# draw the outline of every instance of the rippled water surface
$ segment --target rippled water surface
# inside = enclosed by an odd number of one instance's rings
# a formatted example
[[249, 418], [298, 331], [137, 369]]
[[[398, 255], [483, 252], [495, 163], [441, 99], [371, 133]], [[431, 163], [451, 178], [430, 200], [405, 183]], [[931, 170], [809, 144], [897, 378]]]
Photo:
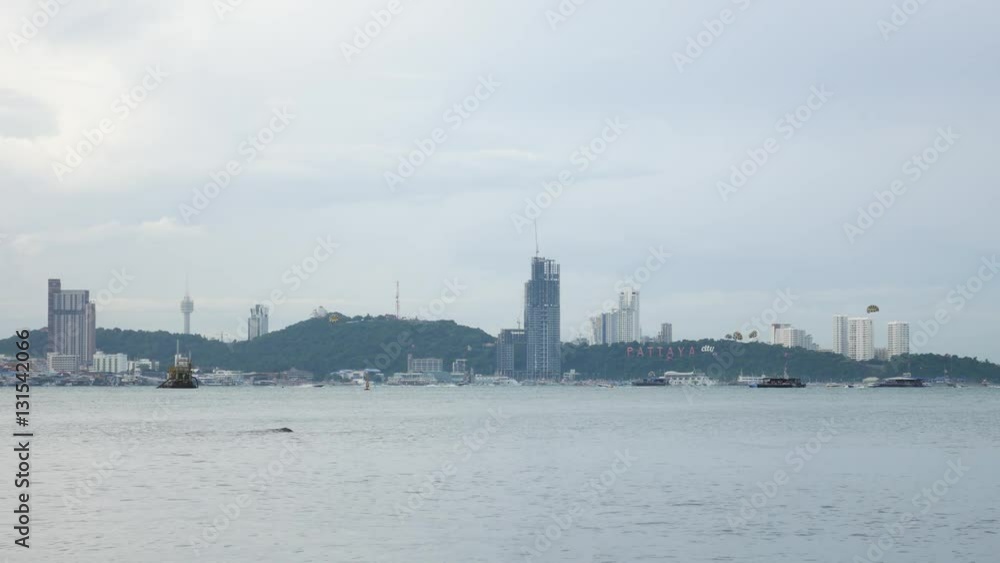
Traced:
[[[454, 562], [570, 561], [575, 562], [679, 561], [800, 562], [870, 561], [991, 563], [1000, 560], [1000, 449], [1000, 390], [979, 388], [752, 390], [731, 387], [688, 391], [674, 388], [375, 388], [324, 387], [320, 388], [204, 388], [197, 390], [41, 388], [33, 391], [31, 550], [14, 549], [10, 525], [3, 555], [11, 561]], [[10, 479], [3, 498], [12, 506]], [[3, 466], [14, 467], [9, 449]], [[267, 431], [285, 426], [293, 433]]]

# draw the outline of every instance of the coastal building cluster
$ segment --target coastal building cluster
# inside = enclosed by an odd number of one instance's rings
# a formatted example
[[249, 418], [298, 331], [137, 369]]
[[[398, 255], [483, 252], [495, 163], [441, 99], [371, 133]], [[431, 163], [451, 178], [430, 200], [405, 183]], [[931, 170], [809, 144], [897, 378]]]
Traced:
[[846, 315], [838, 314], [833, 317], [832, 331], [833, 337], [833, 352], [847, 357], [856, 361], [867, 361], [877, 359], [888, 360], [900, 355], [908, 354], [910, 350], [909, 329], [909, 323], [901, 321], [892, 321], [888, 323], [886, 348], [876, 348], [874, 336], [873, 323], [871, 317], [850, 317]]

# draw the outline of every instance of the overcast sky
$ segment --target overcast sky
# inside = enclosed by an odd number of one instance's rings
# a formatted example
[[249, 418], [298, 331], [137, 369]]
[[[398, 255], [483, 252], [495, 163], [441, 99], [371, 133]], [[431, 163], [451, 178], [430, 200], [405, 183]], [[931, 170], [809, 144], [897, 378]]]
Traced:
[[[831, 346], [831, 315], [859, 315], [876, 303], [876, 345], [885, 346], [887, 320], [921, 321], [949, 315], [922, 350], [1000, 359], [1000, 279], [983, 263], [998, 253], [996, 154], [1000, 6], [984, 0], [932, 0], [894, 16], [893, 0], [822, 2], [588, 0], [580, 5], [552, 0], [476, 2], [446, 0], [322, 2], [246, 0], [230, 11], [209, 0], [68, 2], [48, 17], [34, 0], [8, 0], [0, 8], [0, 289], [0, 331], [45, 326], [46, 278], [59, 277], [66, 288], [102, 291], [97, 326], [179, 331], [186, 274], [195, 304], [193, 331], [215, 335], [242, 327], [251, 306], [281, 292], [270, 321], [273, 330], [304, 319], [317, 305], [351, 314], [393, 312], [395, 281], [400, 280], [403, 315], [448, 318], [495, 333], [522, 317], [523, 286], [535, 244], [525, 200], [543, 203], [538, 219], [541, 253], [561, 263], [563, 339], [575, 337], [582, 323], [648, 262], [658, 268], [639, 286], [644, 334], [672, 321], [675, 338], [720, 337], [765, 314], [782, 289], [796, 297], [777, 319], [808, 330], [824, 348]], [[720, 187], [740, 165], [751, 172], [742, 187]], [[881, 214], [874, 192], [890, 192], [895, 180], [899, 193]], [[414, 158], [413, 174], [399, 165], [421, 142], [430, 156]], [[229, 185], [203, 200], [207, 184], [228, 174]], [[552, 201], [542, 187], [573, 175]], [[859, 207], [880, 215], [858, 227]]]

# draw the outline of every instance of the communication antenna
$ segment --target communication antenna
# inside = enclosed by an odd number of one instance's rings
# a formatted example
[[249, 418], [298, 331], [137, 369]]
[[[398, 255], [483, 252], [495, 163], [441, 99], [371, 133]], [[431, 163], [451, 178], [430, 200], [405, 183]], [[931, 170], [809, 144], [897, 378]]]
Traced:
[[400, 310], [399, 287], [399, 281], [397, 281], [396, 284], [395, 307], [395, 315], [397, 319], [400, 319]]
[[534, 221], [533, 219], [534, 228], [534, 232], [536, 248], [536, 255], [534, 256], [538, 257], [540, 253], [539, 250], [538, 234], [537, 223], [537, 219], [535, 219]]

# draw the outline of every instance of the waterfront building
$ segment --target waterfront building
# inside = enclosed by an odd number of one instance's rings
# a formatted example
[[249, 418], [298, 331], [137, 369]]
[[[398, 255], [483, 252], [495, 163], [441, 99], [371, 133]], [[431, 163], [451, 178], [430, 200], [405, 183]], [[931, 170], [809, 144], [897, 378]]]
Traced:
[[91, 371], [97, 373], [108, 373], [117, 374], [128, 373], [130, 366], [127, 355], [122, 353], [112, 354], [106, 354], [98, 350], [94, 355], [91, 367]]
[[78, 370], [80, 366], [79, 359], [76, 355], [72, 355], [52, 353], [48, 353], [46, 357], [49, 372], [73, 372]]
[[833, 352], [841, 355], [850, 356], [849, 351], [848, 322], [848, 317], [845, 315], [835, 315], [833, 318]]
[[888, 323], [888, 340], [887, 349], [888, 359], [901, 355], [909, 354], [910, 350], [910, 338], [909, 323], [900, 321], [893, 321]]
[[250, 317], [248, 321], [248, 340], [252, 340], [261, 336], [268, 334], [269, 330], [269, 307], [258, 304], [251, 309]]
[[[96, 348], [96, 311], [95, 304], [91, 302], [88, 290], [63, 290], [59, 279], [48, 279], [48, 342], [46, 348], [47, 354], [76, 357], [75, 366], [65, 371], [70, 371], [91, 365]], [[69, 365], [69, 360], [59, 359], [61, 366]]]
[[872, 319], [865, 317], [848, 318], [848, 356], [857, 361], [867, 361], [875, 358]]
[[526, 335], [524, 329], [502, 329], [498, 337], [496, 348], [497, 352], [496, 375], [516, 379], [523, 378], [526, 372]]
[[560, 266], [553, 260], [535, 256], [531, 264], [531, 279], [525, 283], [525, 315], [526, 353], [527, 357], [526, 376], [531, 379], [558, 379], [562, 377], [561, 364], [560, 314]]
[[439, 358], [414, 358], [411, 353], [407, 359], [407, 372], [412, 374], [415, 373], [438, 373], [443, 372], [443, 359]]

